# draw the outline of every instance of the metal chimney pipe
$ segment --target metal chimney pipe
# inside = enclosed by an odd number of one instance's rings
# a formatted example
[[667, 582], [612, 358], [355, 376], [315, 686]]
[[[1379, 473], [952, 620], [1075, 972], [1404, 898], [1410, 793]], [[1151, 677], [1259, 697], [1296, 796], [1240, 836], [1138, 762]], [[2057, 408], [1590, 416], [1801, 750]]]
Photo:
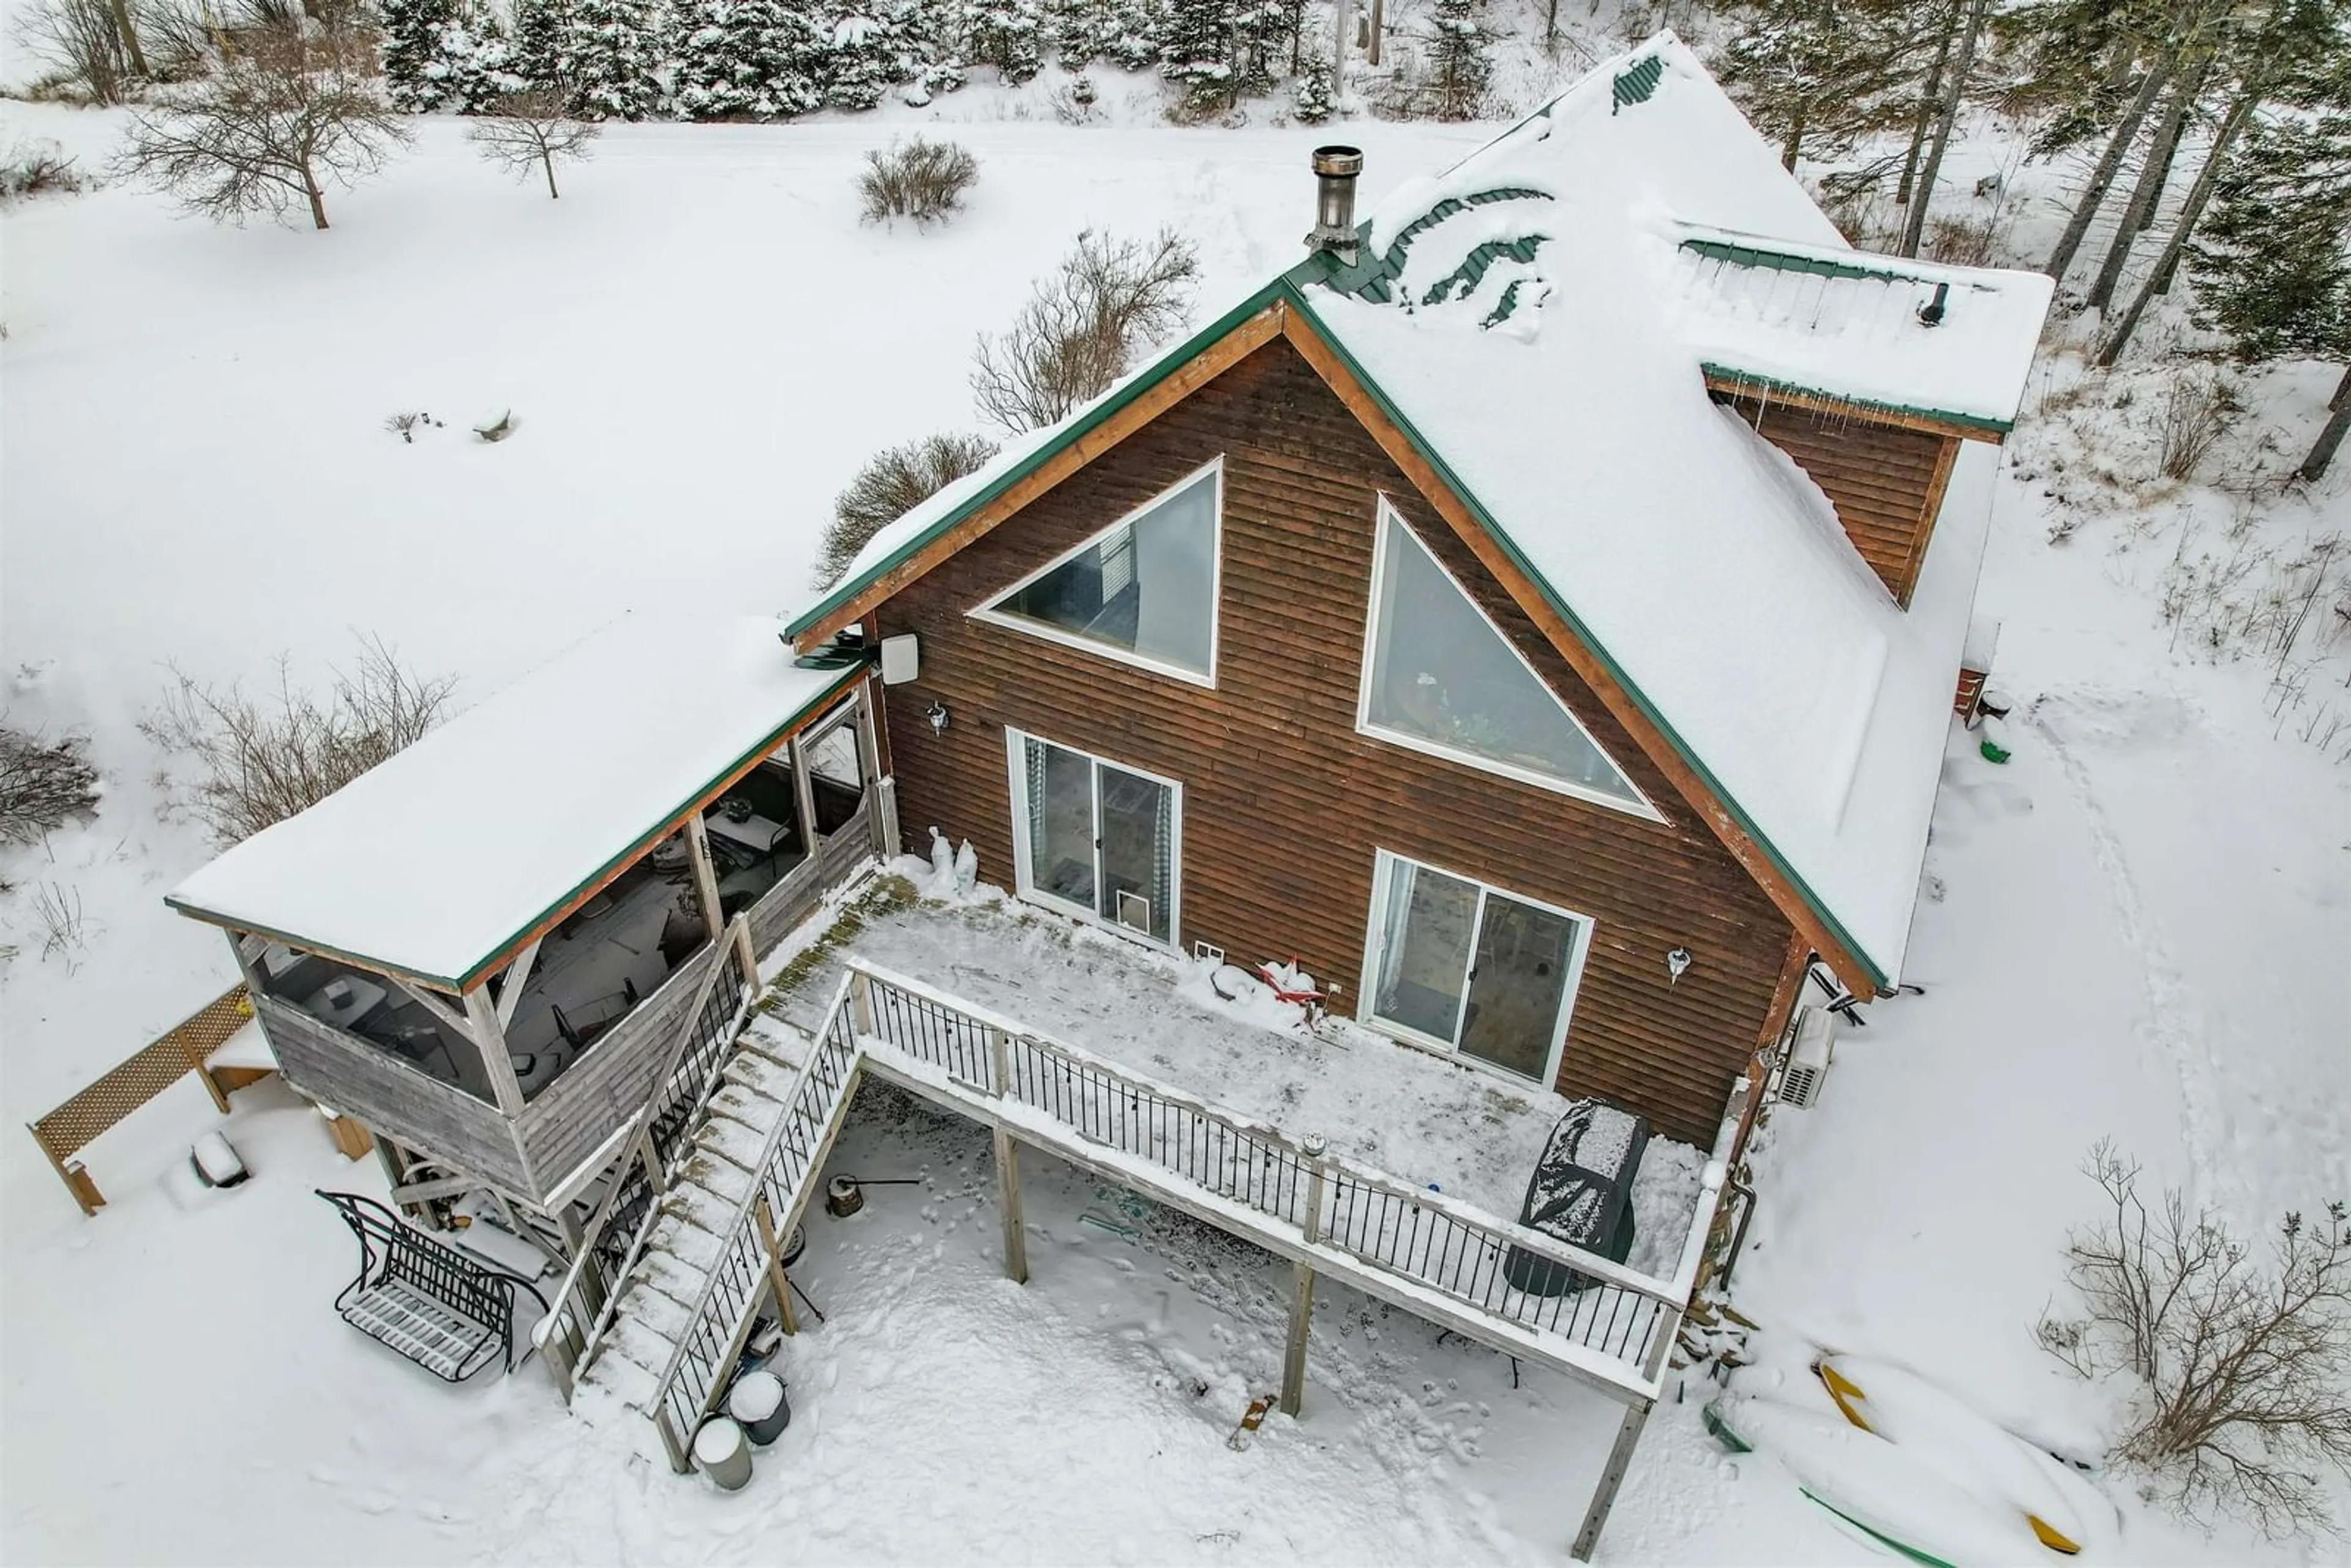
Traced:
[[1334, 144], [1315, 149], [1311, 162], [1318, 182], [1316, 225], [1306, 242], [1311, 252], [1331, 252], [1351, 267], [1357, 260], [1357, 239], [1354, 213], [1354, 188], [1364, 160], [1360, 148]]

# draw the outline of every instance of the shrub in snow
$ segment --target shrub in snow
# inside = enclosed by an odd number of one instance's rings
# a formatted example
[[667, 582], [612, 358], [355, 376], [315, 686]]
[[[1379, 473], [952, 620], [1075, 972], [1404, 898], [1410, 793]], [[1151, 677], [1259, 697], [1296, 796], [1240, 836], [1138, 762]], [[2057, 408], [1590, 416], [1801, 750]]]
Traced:
[[0, 842], [33, 843], [70, 820], [94, 814], [98, 800], [98, 776], [83, 753], [86, 739], [77, 736], [53, 741], [17, 729], [0, 727]]
[[978, 166], [975, 156], [953, 141], [932, 141], [918, 136], [902, 143], [894, 142], [886, 152], [869, 151], [866, 170], [859, 175], [858, 185], [862, 199], [864, 221], [871, 223], [904, 215], [922, 225], [940, 220], [959, 207], [965, 192], [977, 181]]
[[209, 685], [173, 669], [174, 684], [158, 707], [140, 721], [141, 732], [193, 770], [184, 779], [167, 766], [164, 776], [174, 805], [193, 816], [225, 847], [317, 802], [408, 746], [439, 721], [455, 685], [453, 676], [423, 677], [410, 670], [380, 641], [365, 640], [351, 672], [336, 672], [324, 697], [297, 688], [282, 658], [275, 690], [256, 698], [236, 685]]
[[520, 180], [542, 173], [551, 200], [559, 197], [555, 167], [559, 161], [581, 161], [590, 156], [591, 144], [600, 134], [599, 126], [569, 117], [558, 92], [539, 89], [506, 97], [468, 128], [468, 140], [485, 159], [505, 167]]
[[870, 460], [836, 500], [834, 517], [820, 541], [816, 575], [818, 588], [828, 589], [840, 580], [858, 553], [876, 532], [948, 485], [978, 469], [998, 452], [996, 444], [980, 435], [944, 432], [885, 450]]
[[55, 141], [37, 140], [17, 142], [0, 167], [0, 199], [11, 200], [51, 193], [79, 193], [90, 183], [79, 172], [74, 158], [68, 156]]
[[695, 0], [680, 8], [674, 101], [678, 114], [696, 120], [790, 117], [820, 107], [824, 97], [818, 74], [828, 40], [805, 6], [780, 0]]
[[103, 106], [122, 102], [137, 78], [149, 75], [143, 54], [135, 57], [131, 45], [139, 35], [120, 30], [110, 0], [51, 0], [23, 8], [13, 27], [11, 43], [49, 68], [26, 96], [60, 99]]
[[2177, 377], [2168, 382], [2158, 424], [2158, 459], [2161, 475], [2173, 479], [2187, 480], [2221, 438], [2242, 406], [2230, 380], [2218, 374], [2191, 372]]
[[118, 172], [174, 196], [185, 211], [218, 221], [238, 222], [257, 211], [283, 222], [306, 208], [317, 230], [329, 227], [323, 194], [329, 183], [347, 184], [373, 172], [411, 134], [376, 89], [372, 45], [357, 37], [312, 35], [290, 28], [250, 31], [214, 75], [176, 95], [168, 107], [135, 115], [113, 166]]
[[664, 62], [663, 18], [655, 0], [569, 0], [560, 27], [555, 70], [558, 81], [571, 92], [574, 110], [589, 119], [642, 120], [661, 111], [664, 97], [657, 73]]
[[2290, 1212], [2263, 1258], [2211, 1210], [2190, 1213], [2181, 1192], [2168, 1188], [2152, 1214], [2135, 1190], [2139, 1170], [2102, 1142], [2084, 1167], [2105, 1193], [2111, 1213], [2070, 1239], [2067, 1273], [2083, 1310], [2079, 1317], [2044, 1316], [2036, 1332], [2043, 1345], [2084, 1377], [2122, 1373], [2135, 1385], [2129, 1423], [2115, 1456], [2192, 1513], [2214, 1503], [2241, 1509], [2272, 1535], [2332, 1527], [2325, 1469], [2351, 1478], [2351, 1210], [2335, 1201], [2315, 1223]]
[[1127, 368], [1136, 351], [1172, 332], [1186, 319], [1199, 271], [1195, 247], [1171, 229], [1164, 228], [1150, 240], [1117, 240], [1083, 231], [1055, 273], [1040, 280], [1008, 331], [978, 340], [972, 385], [985, 417], [1013, 432], [1055, 423], [1109, 387]]

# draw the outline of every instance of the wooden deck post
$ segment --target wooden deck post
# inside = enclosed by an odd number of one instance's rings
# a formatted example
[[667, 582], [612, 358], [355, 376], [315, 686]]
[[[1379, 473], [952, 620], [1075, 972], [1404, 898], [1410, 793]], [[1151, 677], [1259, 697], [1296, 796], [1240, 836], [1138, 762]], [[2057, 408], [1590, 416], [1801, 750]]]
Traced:
[[488, 1080], [500, 1112], [510, 1119], [521, 1116], [526, 1101], [505, 1042], [503, 1028], [485, 984], [464, 995], [468, 1029], [465, 1031], [480, 1051]]
[[994, 1129], [993, 1142], [1002, 1218], [1006, 1274], [1016, 1283], [1027, 1284], [1029, 1278], [1025, 1242], [1025, 1228], [1019, 1179], [1019, 1145], [1007, 1129], [999, 1124]]
[[1311, 1266], [1301, 1260], [1294, 1264], [1292, 1299], [1283, 1367], [1283, 1377], [1279, 1406], [1283, 1414], [1296, 1417], [1301, 1406], [1306, 1358], [1316, 1275]]
[[788, 753], [794, 790], [795, 809], [799, 816], [801, 840], [810, 858], [815, 856], [820, 838], [817, 829], [812, 785], [802, 735], [796, 733], [788, 742]]
[[770, 1288], [777, 1304], [778, 1320], [784, 1333], [795, 1336], [799, 1331], [796, 1314], [792, 1306], [789, 1284], [782, 1263], [780, 1242], [775, 1228], [771, 1207], [766, 1193], [762, 1189], [756, 1201], [756, 1218], [766, 1257]]
[[1654, 1402], [1643, 1399], [1628, 1405], [1582, 1525], [1571, 1548], [1571, 1555], [1578, 1562], [1589, 1562], [1636, 1447]]

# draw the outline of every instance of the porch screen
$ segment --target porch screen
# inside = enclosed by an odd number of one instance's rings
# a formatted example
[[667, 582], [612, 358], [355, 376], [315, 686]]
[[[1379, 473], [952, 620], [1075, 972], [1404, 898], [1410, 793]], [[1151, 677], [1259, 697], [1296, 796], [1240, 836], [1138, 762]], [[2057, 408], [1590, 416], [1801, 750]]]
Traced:
[[1212, 674], [1220, 472], [1214, 465], [1184, 481], [987, 606], [982, 616], [1206, 679]]
[[1362, 724], [1370, 731], [1439, 751], [1473, 766], [1494, 765], [1500, 770], [1641, 810], [1645, 800], [1501, 632], [1461, 589], [1393, 508], [1383, 500], [1370, 651], [1363, 695]]

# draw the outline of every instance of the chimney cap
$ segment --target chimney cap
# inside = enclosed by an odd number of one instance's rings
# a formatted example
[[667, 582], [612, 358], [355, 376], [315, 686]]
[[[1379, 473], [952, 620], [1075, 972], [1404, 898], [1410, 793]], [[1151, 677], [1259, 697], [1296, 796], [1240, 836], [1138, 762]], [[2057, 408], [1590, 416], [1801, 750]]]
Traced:
[[1361, 173], [1364, 155], [1359, 148], [1343, 145], [1329, 145], [1315, 149], [1312, 154], [1312, 170], [1317, 176], [1352, 178]]

